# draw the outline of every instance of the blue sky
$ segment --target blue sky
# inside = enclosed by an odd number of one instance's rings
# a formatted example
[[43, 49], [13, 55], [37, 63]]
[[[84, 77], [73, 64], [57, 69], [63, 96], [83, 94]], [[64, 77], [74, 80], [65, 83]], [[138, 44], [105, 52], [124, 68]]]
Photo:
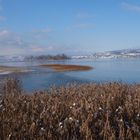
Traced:
[[138, 0], [0, 0], [0, 55], [22, 55], [35, 54], [50, 54], [65, 53], [69, 55], [88, 54], [95, 52], [103, 51], [124, 49], [131, 48], [140, 48], [140, 1]]

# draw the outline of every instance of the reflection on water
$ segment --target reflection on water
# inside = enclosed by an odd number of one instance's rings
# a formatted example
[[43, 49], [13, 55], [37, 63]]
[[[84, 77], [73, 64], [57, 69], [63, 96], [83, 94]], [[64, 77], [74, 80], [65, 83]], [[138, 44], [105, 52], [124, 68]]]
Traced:
[[[140, 82], [140, 59], [108, 59], [104, 60], [70, 60], [62, 61], [32, 62], [20, 62], [4, 63], [0, 63], [0, 65], [6, 66], [23, 66], [35, 71], [27, 73], [21, 74], [14, 74], [10, 75], [0, 76], [0, 78], [4, 78], [8, 76], [12, 76], [19, 78], [22, 82], [23, 88], [28, 91], [33, 91], [42, 89], [46, 89], [52, 85], [60, 86], [68, 83], [79, 82], [77, 83], [86, 82], [99, 82], [116, 81], [120, 81], [128, 83], [136, 83]], [[56, 72], [49, 69], [39, 68], [34, 66], [41, 64], [46, 64], [48, 63], [71, 64], [86, 65], [94, 67], [95, 68], [89, 71], [85, 71], [79, 72], [80, 71], [72, 72]]]

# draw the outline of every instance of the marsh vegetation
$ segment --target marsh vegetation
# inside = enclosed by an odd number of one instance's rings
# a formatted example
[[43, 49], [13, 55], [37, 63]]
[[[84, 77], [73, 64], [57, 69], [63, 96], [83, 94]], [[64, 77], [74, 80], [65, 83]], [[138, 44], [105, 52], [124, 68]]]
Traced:
[[72, 71], [85, 71], [90, 70], [93, 68], [91, 66], [87, 66], [77, 65], [70, 65], [66, 64], [68, 65], [60, 64], [46, 64], [44, 65], [40, 65], [40, 67], [49, 68], [51, 68], [59, 72]]
[[23, 92], [20, 81], [13, 79], [9, 79], [4, 82], [1, 86], [0, 95], [0, 139], [4, 140], [9, 139], [13, 140], [18, 139], [38, 140], [39, 139], [43, 140], [48, 139], [53, 140], [57, 139], [70, 140], [89, 140], [93, 139], [102, 140], [114, 140], [133, 139], [137, 140], [140, 139], [140, 85], [128, 85], [120, 83], [89, 84], [80, 84], [82, 85], [73, 84], [58, 88], [53, 87], [46, 91], [42, 91], [29, 95]]

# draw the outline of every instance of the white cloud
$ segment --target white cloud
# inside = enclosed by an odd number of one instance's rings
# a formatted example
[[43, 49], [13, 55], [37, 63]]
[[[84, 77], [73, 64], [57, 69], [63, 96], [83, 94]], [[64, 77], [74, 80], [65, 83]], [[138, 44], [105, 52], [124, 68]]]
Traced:
[[0, 21], [5, 21], [6, 19], [6, 17], [2, 16], [0, 16]]
[[7, 46], [5, 45], [13, 45], [11, 46], [17, 45], [21, 45], [22, 43], [22, 41], [20, 37], [16, 34], [8, 30], [0, 30], [0, 43], [1, 47], [3, 45]]
[[34, 30], [31, 32], [35, 33], [48, 33], [52, 32], [52, 29], [48, 28], [44, 28], [46, 29]]
[[[51, 45], [44, 45], [37, 43], [36, 44], [34, 40], [32, 40], [28, 41], [21, 36], [15, 33], [8, 30], [0, 30], [0, 55], [21, 55], [40, 54], [49, 53], [55, 51], [56, 48]], [[44, 30], [43, 32], [48, 32]]]
[[30, 34], [30, 38], [31, 36], [32, 38], [42, 40], [40, 39], [44, 40], [42, 39], [47, 39], [49, 35], [53, 30], [49, 28], [44, 28], [46, 29], [34, 30], [28, 34]]
[[45, 50], [40, 46], [34, 44], [30, 44], [32, 45], [29, 45], [32, 51], [34, 52], [41, 53], [39, 52], [44, 52]]
[[129, 3], [124, 2], [122, 3], [121, 4], [122, 8], [130, 11], [140, 12], [140, 5], [129, 4]]
[[0, 37], [4, 37], [10, 34], [11, 33], [7, 30], [1, 30], [0, 33]]
[[75, 16], [79, 19], [86, 19], [92, 18], [96, 17], [88, 13], [82, 12], [80, 13], [79, 13]]
[[0, 11], [4, 10], [3, 9], [1, 5], [0, 7]]
[[19, 36], [12, 32], [8, 30], [0, 30], [0, 48], [1, 52], [0, 50], [0, 55], [5, 55], [16, 54], [20, 54], [24, 53], [24, 48], [22, 47], [24, 44], [24, 43]]
[[95, 28], [95, 24], [89, 23], [78, 23], [77, 25], [76, 23], [74, 27], [81, 29], [90, 29]]
[[74, 24], [68, 27], [66, 27], [66, 31], [71, 31], [73, 29], [94, 29], [95, 27], [95, 22], [94, 24], [93, 19], [95, 16], [85, 12], [81, 12], [76, 14], [76, 19]]

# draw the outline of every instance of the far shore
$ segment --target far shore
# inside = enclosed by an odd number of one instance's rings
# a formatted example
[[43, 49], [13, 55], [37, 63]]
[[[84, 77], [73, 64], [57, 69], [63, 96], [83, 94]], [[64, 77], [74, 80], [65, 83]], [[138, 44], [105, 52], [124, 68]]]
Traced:
[[43, 65], [38, 65], [45, 68], [51, 68], [59, 72], [72, 71], [85, 71], [93, 69], [93, 68], [89, 66], [75, 65], [70, 65], [56, 64], [47, 64]]

